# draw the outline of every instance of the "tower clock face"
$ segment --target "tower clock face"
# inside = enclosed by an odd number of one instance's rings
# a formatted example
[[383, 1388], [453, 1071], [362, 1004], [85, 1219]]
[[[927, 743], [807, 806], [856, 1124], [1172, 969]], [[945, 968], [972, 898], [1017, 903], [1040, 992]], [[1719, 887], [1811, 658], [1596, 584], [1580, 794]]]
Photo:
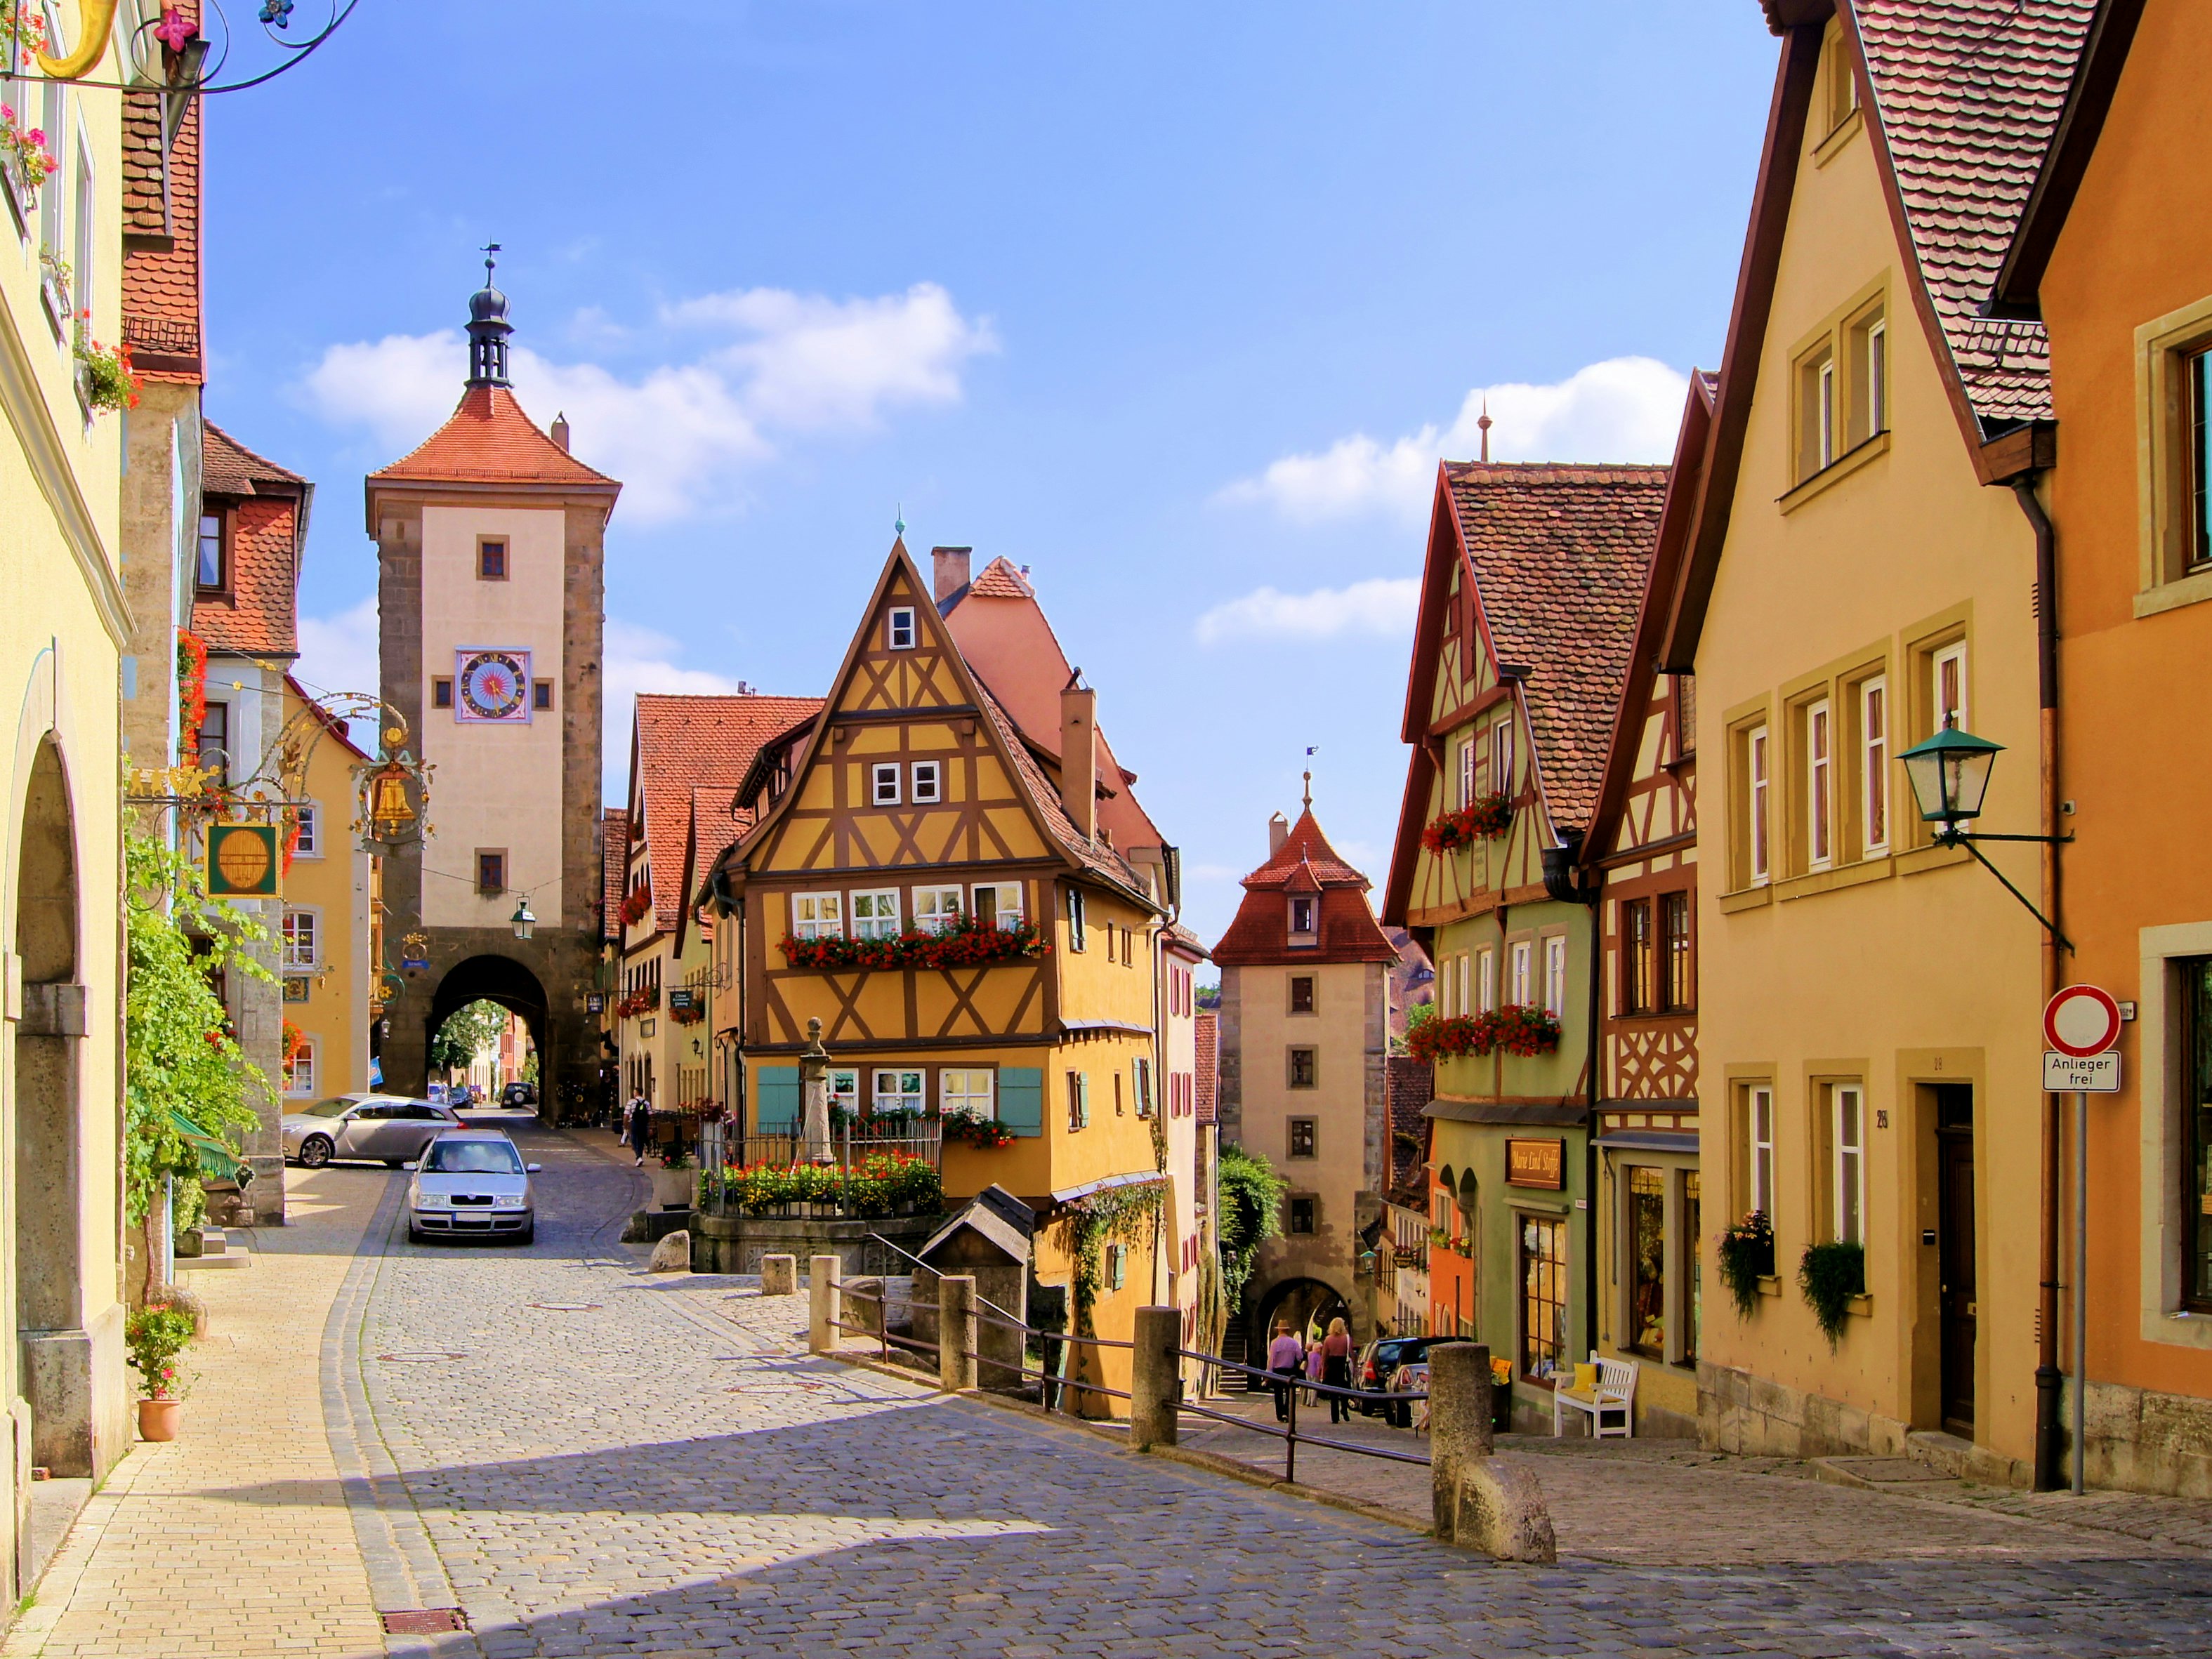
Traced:
[[499, 650], [472, 650], [457, 653], [455, 716], [458, 720], [484, 722], [530, 721], [531, 659], [529, 652]]

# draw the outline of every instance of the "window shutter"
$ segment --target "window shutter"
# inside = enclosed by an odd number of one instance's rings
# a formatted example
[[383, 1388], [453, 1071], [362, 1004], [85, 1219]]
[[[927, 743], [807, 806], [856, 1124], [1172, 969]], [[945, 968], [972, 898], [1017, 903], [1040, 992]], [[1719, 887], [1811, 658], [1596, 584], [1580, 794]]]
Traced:
[[1000, 1123], [1018, 1136], [1040, 1136], [1042, 1132], [1042, 1072], [1041, 1068], [1001, 1066], [998, 1073], [998, 1118]]
[[759, 1133], [793, 1133], [798, 1128], [802, 1109], [800, 1073], [796, 1066], [763, 1066], [756, 1073], [757, 1109], [755, 1127]]

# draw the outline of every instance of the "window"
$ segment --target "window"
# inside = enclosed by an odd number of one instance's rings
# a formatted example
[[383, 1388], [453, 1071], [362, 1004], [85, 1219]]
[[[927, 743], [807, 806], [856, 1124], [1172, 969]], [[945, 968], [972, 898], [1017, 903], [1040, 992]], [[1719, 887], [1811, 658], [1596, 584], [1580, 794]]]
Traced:
[[1085, 896], [1079, 889], [1070, 888], [1066, 896], [1066, 909], [1071, 951], [1080, 951], [1086, 950], [1086, 936], [1085, 915]]
[[1826, 87], [1827, 130], [1831, 131], [1843, 124], [1859, 106], [1857, 83], [1852, 68], [1850, 54], [1844, 44], [1840, 22], [1830, 23], [1824, 53]]
[[2198, 957], [2178, 963], [2183, 1029], [2185, 1098], [2180, 1102], [2180, 1229], [2183, 1253], [2180, 1291], [2182, 1307], [2197, 1313], [2212, 1312], [2212, 958]]
[[1289, 1012], [1293, 1014], [1310, 1014], [1316, 1012], [1315, 978], [1310, 975], [1293, 975], [1289, 977]]
[[[99, 247], [95, 180], [91, 148], [82, 127], [79, 127], [75, 149], [72, 299], [74, 309], [81, 315], [92, 307], [98, 291], [96, 262]], [[56, 153], [60, 153], [59, 129], [50, 129]]]
[[1022, 887], [1018, 883], [976, 884], [971, 889], [977, 921], [981, 927], [1000, 928], [1011, 931], [1018, 926], [1022, 919]]
[[1552, 935], [1544, 939], [1544, 1007], [1555, 1019], [1563, 1018], [1565, 1010], [1568, 957], [1568, 940], [1565, 935]]
[[1471, 736], [1462, 740], [1457, 748], [1457, 807], [1463, 808], [1473, 805], [1477, 794], [1477, 765], [1478, 748], [1474, 738]]
[[508, 579], [508, 547], [504, 538], [484, 538], [479, 539], [477, 548], [477, 580], [488, 581], [502, 581]]
[[1288, 1049], [1288, 1086], [1294, 1089], [1311, 1089], [1317, 1086], [1317, 1050], [1311, 1046], [1294, 1046]]
[[1826, 342], [1800, 360], [1797, 368], [1798, 402], [1798, 478], [1802, 483], [1824, 470], [1835, 460], [1838, 452], [1836, 365], [1832, 342]]
[[288, 969], [313, 969], [319, 965], [319, 913], [306, 909], [287, 909], [283, 919], [283, 967]]
[[1150, 1118], [1153, 1114], [1152, 1081], [1150, 1058], [1136, 1057], [1132, 1063], [1132, 1097], [1136, 1115], [1142, 1118]]
[[838, 939], [843, 937], [843, 899], [839, 893], [795, 894], [793, 898], [793, 935], [797, 939]]
[[1628, 1348], [1660, 1360], [1665, 1358], [1665, 1282], [1667, 1255], [1664, 1221], [1666, 1182], [1662, 1170], [1634, 1165], [1628, 1170], [1625, 1237], [1629, 1255]]
[[441, 677], [433, 679], [433, 708], [450, 710], [453, 706], [453, 682], [452, 678]]
[[912, 787], [911, 799], [916, 804], [937, 803], [941, 798], [941, 763], [933, 760], [915, 762], [912, 765]]
[[1887, 429], [1887, 332], [1884, 314], [1879, 307], [1860, 314], [1849, 329], [1853, 368], [1850, 441], [1854, 447]]
[[1564, 1220], [1524, 1215], [1518, 1218], [1519, 1273], [1521, 1289], [1520, 1371], [1529, 1381], [1551, 1382], [1569, 1362], [1567, 1228]]
[[1291, 1158], [1313, 1158], [1317, 1157], [1317, 1120], [1311, 1117], [1294, 1117], [1288, 1120], [1287, 1156]]
[[915, 926], [922, 933], [934, 934], [945, 932], [957, 925], [962, 912], [961, 889], [957, 886], [945, 887], [921, 887], [914, 890]]
[[2212, 565], [2212, 350], [2198, 350], [2187, 356], [2187, 404], [2185, 447], [2191, 513], [2190, 532], [2185, 545], [2186, 567], [2192, 571]]
[[1886, 681], [1879, 676], [1863, 682], [1858, 689], [1861, 753], [1860, 807], [1863, 852], [1869, 857], [1887, 852], [1888, 846], [1888, 715]]
[[210, 700], [206, 705], [201, 725], [195, 738], [198, 767], [213, 773], [213, 781], [221, 784], [229, 781], [229, 704]]
[[289, 1097], [311, 1097], [317, 1093], [317, 1040], [307, 1036], [299, 1046], [286, 1055], [283, 1063], [283, 1093]]
[[489, 896], [502, 893], [507, 886], [504, 849], [477, 849], [475, 855], [476, 884], [479, 894]]
[[1509, 976], [1507, 1001], [1511, 1005], [1524, 1006], [1532, 1001], [1533, 945], [1530, 940], [1512, 941], [1508, 947]]
[[924, 1073], [919, 1069], [896, 1068], [878, 1068], [873, 1073], [872, 1110], [878, 1115], [897, 1113], [919, 1113], [924, 1107]]
[[1623, 1013], [1638, 1014], [1651, 1012], [1653, 1005], [1654, 922], [1652, 901], [1647, 898], [1626, 902], [1621, 905], [1622, 962], [1621, 1005]]
[[1774, 1218], [1775, 1184], [1774, 1111], [1773, 1090], [1770, 1085], [1756, 1085], [1747, 1091], [1748, 1165], [1751, 1210], [1763, 1212], [1771, 1222]]
[[1685, 890], [1662, 895], [1659, 904], [1660, 930], [1661, 1006], [1668, 1012], [1684, 1012], [1695, 1007], [1695, 991], [1691, 944], [1691, 895]]
[[1807, 848], [1809, 868], [1826, 868], [1831, 861], [1832, 846], [1831, 833], [1832, 765], [1830, 703], [1824, 700], [1808, 705], [1804, 713], [1807, 765]]
[[295, 857], [319, 858], [322, 855], [319, 842], [319, 807], [309, 802], [294, 809], [295, 835], [293, 854]]
[[1292, 1235], [1313, 1235], [1317, 1230], [1317, 1200], [1310, 1196], [1295, 1196], [1288, 1200], [1288, 1232]]
[[857, 939], [888, 939], [896, 938], [900, 932], [899, 896], [896, 890], [856, 892], [853, 896], [853, 937]]
[[1068, 1126], [1071, 1131], [1078, 1131], [1088, 1127], [1090, 1121], [1087, 1074], [1078, 1071], [1070, 1071], [1066, 1073], [1068, 1109]]
[[202, 514], [198, 521], [196, 586], [203, 592], [219, 592], [229, 587], [228, 516], [218, 510]]
[[1763, 725], [1753, 728], [1747, 733], [1747, 872], [1750, 885], [1765, 885], [1771, 878], [1769, 789], [1770, 777], [1770, 750], [1768, 729]]
[[1109, 1243], [1103, 1247], [1102, 1254], [1102, 1281], [1103, 1289], [1109, 1291], [1121, 1290], [1126, 1285], [1128, 1248], [1125, 1243]]
[[1455, 987], [1464, 971], [1462, 957], [1440, 957], [1437, 960], [1437, 976], [1433, 1002], [1434, 1011], [1439, 1016], [1449, 1017], [1455, 1013]]
[[1855, 1085], [1837, 1086], [1832, 1091], [1834, 1172], [1835, 1236], [1840, 1242], [1865, 1243], [1864, 1106], [1863, 1088]]
[[[66, 130], [66, 94], [62, 82], [49, 80], [45, 82], [41, 127], [49, 136], [52, 152], [58, 160], [64, 147], [63, 135]], [[49, 187], [40, 192], [40, 242], [42, 250], [58, 255], [62, 253], [64, 191]], [[45, 10], [49, 40], [60, 40], [56, 9], [49, 5]], [[78, 308], [71, 298], [69, 307], [71, 312]], [[58, 44], [53, 50], [64, 50]]]
[[1681, 1176], [1680, 1254], [1684, 1323], [1677, 1363], [1693, 1366], [1701, 1347], [1701, 1189], [1699, 1171], [1688, 1170]]
[[854, 1068], [831, 1069], [826, 1073], [829, 1103], [833, 1111], [842, 1111], [848, 1115], [857, 1115], [860, 1104], [859, 1071]]
[[1479, 993], [1480, 1011], [1487, 1012], [1496, 1007], [1495, 952], [1492, 947], [1484, 946], [1479, 953], [1477, 988]]
[[1936, 651], [1931, 657], [1931, 707], [1934, 731], [1950, 726], [1969, 729], [1965, 671], [1966, 645], [1960, 641]]
[[1299, 896], [1290, 900], [1290, 932], [1294, 936], [1310, 936], [1316, 933], [1316, 901], [1310, 897]]
[[901, 768], [897, 763], [878, 763], [872, 766], [871, 804], [878, 807], [900, 805], [901, 801]]
[[1514, 723], [1510, 714], [1491, 726], [1490, 781], [1492, 792], [1511, 798], [1515, 791], [1515, 757]]
[[887, 617], [886, 643], [890, 650], [908, 650], [915, 648], [917, 641], [915, 611], [908, 606], [890, 609]]
[[538, 711], [550, 711], [554, 708], [553, 684], [550, 679], [541, 678], [532, 681], [532, 708]]

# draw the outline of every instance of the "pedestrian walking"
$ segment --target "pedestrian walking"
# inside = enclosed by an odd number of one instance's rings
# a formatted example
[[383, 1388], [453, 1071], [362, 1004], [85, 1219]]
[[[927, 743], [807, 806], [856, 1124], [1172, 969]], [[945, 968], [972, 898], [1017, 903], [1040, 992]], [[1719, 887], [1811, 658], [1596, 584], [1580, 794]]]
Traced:
[[[1346, 1320], [1340, 1316], [1333, 1319], [1322, 1345], [1322, 1382], [1329, 1388], [1345, 1389], [1351, 1386], [1351, 1340]], [[1333, 1393], [1328, 1395], [1331, 1424], [1350, 1419], [1351, 1402], [1347, 1395]]]
[[635, 1100], [630, 1123], [630, 1143], [635, 1153], [635, 1166], [641, 1167], [653, 1140], [652, 1109], [650, 1103], [641, 1096]]
[[[1288, 1379], [1297, 1377], [1304, 1356], [1304, 1345], [1287, 1321], [1279, 1321], [1275, 1327], [1273, 1337], [1268, 1346], [1267, 1359], [1268, 1371]], [[1275, 1412], [1278, 1421], [1288, 1421], [1292, 1383], [1286, 1381], [1273, 1384]]]
[[1303, 1402], [1309, 1407], [1316, 1406], [1319, 1398], [1314, 1386], [1323, 1381], [1323, 1355], [1322, 1340], [1310, 1326], [1306, 1335], [1304, 1369], [1307, 1386], [1302, 1395]]

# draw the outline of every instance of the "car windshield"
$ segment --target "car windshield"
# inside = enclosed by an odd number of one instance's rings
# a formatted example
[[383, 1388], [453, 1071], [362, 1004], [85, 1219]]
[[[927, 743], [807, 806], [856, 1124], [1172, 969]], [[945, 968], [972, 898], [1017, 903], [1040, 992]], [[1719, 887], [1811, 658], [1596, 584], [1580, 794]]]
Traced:
[[431, 1148], [423, 1166], [425, 1171], [447, 1173], [522, 1173], [522, 1164], [514, 1146], [503, 1141], [441, 1141]]
[[345, 1097], [327, 1098], [303, 1109], [304, 1115], [324, 1118], [331, 1118], [341, 1115], [356, 1103], [352, 1098]]

